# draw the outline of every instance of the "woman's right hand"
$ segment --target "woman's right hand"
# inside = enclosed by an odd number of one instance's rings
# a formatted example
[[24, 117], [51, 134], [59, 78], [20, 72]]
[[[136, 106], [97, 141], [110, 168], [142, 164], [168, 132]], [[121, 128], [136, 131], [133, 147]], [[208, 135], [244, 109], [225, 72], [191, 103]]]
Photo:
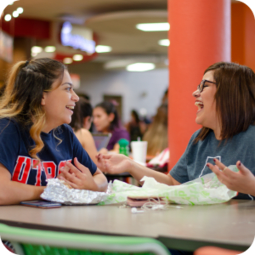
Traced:
[[105, 155], [99, 154], [97, 155], [98, 163], [97, 165], [101, 171], [106, 173], [113, 174], [117, 174], [125, 172], [129, 172], [132, 166], [132, 160], [129, 158], [121, 154], [115, 154]]

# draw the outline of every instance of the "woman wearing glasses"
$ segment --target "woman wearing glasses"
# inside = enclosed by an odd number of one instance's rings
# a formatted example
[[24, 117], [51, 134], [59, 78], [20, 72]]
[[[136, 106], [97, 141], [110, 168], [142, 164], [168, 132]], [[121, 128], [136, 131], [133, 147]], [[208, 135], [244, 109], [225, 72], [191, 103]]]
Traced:
[[[202, 128], [194, 133], [191, 138], [184, 153], [168, 175], [163, 174], [149, 169], [138, 164], [128, 158], [121, 155], [99, 155], [100, 168], [105, 172], [114, 173], [129, 172], [135, 179], [139, 180], [144, 176], [154, 177], [159, 182], [171, 185], [177, 185], [195, 179], [211, 172], [211, 169], [216, 172], [224, 169], [223, 164], [219, 165], [219, 160], [227, 166], [235, 164], [238, 159], [246, 165], [251, 171], [247, 170], [249, 176], [247, 179], [252, 179], [255, 173], [255, 125], [255, 74], [250, 68], [233, 63], [219, 62], [211, 66], [206, 69], [201, 83], [193, 93], [195, 100], [195, 104], [198, 108], [195, 119], [196, 123], [202, 125]], [[241, 192], [255, 195], [254, 191], [242, 189]], [[244, 198], [251, 199], [251, 196], [239, 194], [237, 198]], [[217, 167], [211, 164], [215, 162], [218, 163]], [[227, 174], [229, 169], [225, 169]], [[226, 182], [226, 177], [222, 183]]]

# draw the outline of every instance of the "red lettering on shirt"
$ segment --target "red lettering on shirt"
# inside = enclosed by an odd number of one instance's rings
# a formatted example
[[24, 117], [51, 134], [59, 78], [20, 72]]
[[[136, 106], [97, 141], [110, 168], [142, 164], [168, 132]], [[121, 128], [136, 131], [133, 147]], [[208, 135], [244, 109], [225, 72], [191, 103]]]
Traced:
[[29, 180], [30, 174], [32, 170], [35, 171], [34, 184], [36, 186], [41, 186], [42, 184], [42, 176], [44, 176], [45, 171], [46, 179], [55, 178], [57, 177], [58, 173], [58, 171], [60, 168], [65, 166], [66, 162], [71, 162], [72, 160], [71, 159], [67, 160], [59, 161], [59, 165], [57, 170], [56, 164], [52, 161], [39, 162], [39, 164], [37, 159], [32, 159], [29, 157], [22, 156], [18, 156], [15, 168], [14, 169], [12, 177], [12, 181], [15, 181], [27, 184], [28, 180], [30, 184], [33, 183], [33, 180]]
[[56, 169], [57, 171], [55, 163], [53, 161], [49, 161], [47, 162], [42, 162], [42, 163], [46, 176], [47, 179], [55, 178], [57, 176]]
[[37, 170], [36, 178], [35, 182], [35, 186], [41, 186], [41, 182], [42, 170], [42, 166], [40, 162], [37, 161], [39, 160], [33, 159], [32, 162], [32, 168], [36, 170]]
[[12, 178], [13, 182], [14, 181], [20, 182], [26, 184], [28, 179], [28, 177], [31, 167], [31, 158], [23, 156], [19, 156], [17, 160], [16, 166], [15, 166]]

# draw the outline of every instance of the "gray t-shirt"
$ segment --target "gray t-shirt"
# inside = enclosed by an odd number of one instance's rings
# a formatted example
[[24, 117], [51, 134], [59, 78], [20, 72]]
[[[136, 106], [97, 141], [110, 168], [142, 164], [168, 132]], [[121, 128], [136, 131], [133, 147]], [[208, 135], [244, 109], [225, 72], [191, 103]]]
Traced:
[[[195, 179], [206, 174], [211, 173], [211, 171], [206, 165], [208, 162], [214, 164], [213, 158], [218, 158], [225, 166], [234, 165], [239, 160], [255, 175], [255, 125], [250, 125], [248, 129], [244, 132], [239, 133], [232, 138], [226, 141], [224, 140], [220, 141], [216, 139], [213, 131], [210, 131], [204, 140], [199, 142], [195, 144], [194, 140], [199, 134], [200, 130], [196, 131], [192, 136], [184, 153], [181, 157], [177, 163], [170, 172], [171, 176], [180, 183], [184, 183]], [[237, 198], [242, 197], [242, 195]]]

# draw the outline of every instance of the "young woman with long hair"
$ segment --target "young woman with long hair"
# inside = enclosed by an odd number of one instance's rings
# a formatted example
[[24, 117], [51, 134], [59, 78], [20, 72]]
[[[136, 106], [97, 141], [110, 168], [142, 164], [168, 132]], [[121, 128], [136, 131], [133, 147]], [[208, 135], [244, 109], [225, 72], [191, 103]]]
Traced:
[[119, 152], [119, 148], [118, 141], [122, 138], [126, 139], [130, 141], [129, 133], [127, 131], [123, 126], [122, 128], [117, 110], [115, 106], [112, 102], [106, 101], [103, 102], [98, 104], [94, 107], [93, 112], [93, 122], [97, 131], [99, 132], [106, 133], [111, 133], [112, 135], [106, 149], [110, 151], [113, 150], [111, 151]]
[[25, 200], [39, 199], [46, 185], [46, 179], [58, 177], [64, 180], [74, 188], [96, 190], [104, 191], [107, 188], [107, 182], [105, 177], [92, 161], [77, 139], [72, 130], [68, 125], [71, 121], [72, 114], [76, 103], [79, 99], [73, 90], [72, 82], [69, 74], [65, 66], [58, 61], [46, 58], [27, 61], [21, 61], [14, 65], [11, 71], [3, 94], [0, 101], [0, 204], [15, 204]]
[[[113, 173], [129, 172], [134, 178], [140, 181], [143, 176], [148, 176], [153, 177], [159, 182], [171, 185], [178, 185], [195, 179], [211, 172], [213, 160], [218, 164], [217, 170], [225, 172], [228, 168], [223, 171], [226, 166], [235, 164], [238, 159], [248, 168], [245, 173], [249, 173], [247, 178], [254, 183], [255, 167], [255, 156], [254, 158], [255, 145], [255, 74], [250, 68], [233, 63], [220, 62], [212, 65], [205, 70], [202, 80], [193, 94], [195, 100], [195, 104], [198, 108], [195, 119], [196, 123], [202, 125], [202, 128], [194, 133], [191, 138], [184, 153], [168, 175], [157, 172], [140, 165], [128, 158], [122, 155], [99, 155], [99, 165], [104, 172]], [[239, 193], [237, 198], [251, 199], [251, 195], [255, 195], [254, 191], [242, 189], [240, 191], [246, 193], [251, 192], [250, 196]], [[218, 163], [220, 159], [221, 164]]]

